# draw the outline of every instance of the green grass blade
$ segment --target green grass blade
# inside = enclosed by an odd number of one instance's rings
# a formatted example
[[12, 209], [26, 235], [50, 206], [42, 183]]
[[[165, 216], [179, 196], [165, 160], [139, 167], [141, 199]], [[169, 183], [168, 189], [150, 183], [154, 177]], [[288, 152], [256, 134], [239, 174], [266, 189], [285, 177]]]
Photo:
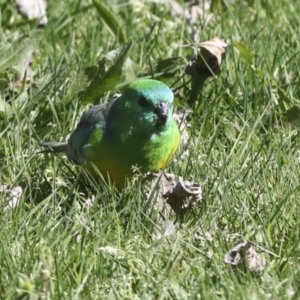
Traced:
[[115, 36], [120, 44], [125, 44], [127, 41], [126, 35], [124, 31], [123, 30], [122, 24], [119, 22], [119, 18], [112, 12], [112, 10], [100, 1], [98, 0], [93, 0], [93, 3], [96, 8], [98, 13], [100, 17], [109, 28], [111, 31]]

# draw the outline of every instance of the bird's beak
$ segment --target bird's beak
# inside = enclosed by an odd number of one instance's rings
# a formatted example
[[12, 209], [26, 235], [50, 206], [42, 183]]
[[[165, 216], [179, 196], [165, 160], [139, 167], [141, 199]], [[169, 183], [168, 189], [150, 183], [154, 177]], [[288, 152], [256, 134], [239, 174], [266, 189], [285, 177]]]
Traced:
[[160, 102], [156, 107], [154, 112], [158, 117], [158, 123], [159, 125], [167, 123], [166, 122], [168, 117], [169, 109], [171, 104], [166, 102]]

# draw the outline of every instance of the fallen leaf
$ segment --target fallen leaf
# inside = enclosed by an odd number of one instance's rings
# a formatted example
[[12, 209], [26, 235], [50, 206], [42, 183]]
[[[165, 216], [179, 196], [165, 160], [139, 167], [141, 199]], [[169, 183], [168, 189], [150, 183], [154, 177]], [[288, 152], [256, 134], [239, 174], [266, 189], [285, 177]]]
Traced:
[[[199, 48], [197, 55], [190, 60], [187, 65], [185, 70], [186, 74], [187, 74], [193, 77], [199, 77], [203, 79], [220, 74], [221, 70], [220, 66], [225, 58], [226, 49], [229, 45], [229, 41], [224, 39], [214, 38], [214, 39], [193, 45]], [[189, 47], [192, 45], [183, 45], [180, 47]]]
[[48, 19], [46, 13], [47, 6], [47, 2], [44, 0], [15, 0], [16, 5], [18, 12], [26, 18], [30, 20], [37, 19], [39, 20], [39, 25], [45, 25], [48, 23]]
[[235, 269], [239, 270], [244, 271], [248, 269], [253, 272], [262, 272], [265, 268], [267, 264], [266, 260], [257, 253], [252, 243], [241, 240], [238, 244], [229, 251], [226, 253], [224, 261], [229, 264]]
[[[165, 177], [164, 184], [168, 181], [168, 182], [172, 182], [173, 186], [170, 190], [163, 194], [163, 197], [167, 199], [167, 202], [172, 208], [175, 212], [179, 212], [188, 207], [193, 200], [198, 202], [202, 200], [202, 192], [200, 184], [184, 180], [180, 175], [178, 183], [175, 179], [177, 177], [173, 174], [166, 174], [167, 177]], [[167, 185], [170, 187], [170, 184]]]
[[169, 205], [176, 214], [181, 213], [195, 201], [198, 202], [202, 200], [202, 190], [200, 184], [191, 182], [183, 179], [182, 177], [177, 175], [161, 171], [157, 174], [154, 174], [155, 178], [152, 182], [151, 193], [159, 185], [159, 190], [162, 196], [159, 207], [162, 216], [166, 219], [167, 210], [166, 203]]

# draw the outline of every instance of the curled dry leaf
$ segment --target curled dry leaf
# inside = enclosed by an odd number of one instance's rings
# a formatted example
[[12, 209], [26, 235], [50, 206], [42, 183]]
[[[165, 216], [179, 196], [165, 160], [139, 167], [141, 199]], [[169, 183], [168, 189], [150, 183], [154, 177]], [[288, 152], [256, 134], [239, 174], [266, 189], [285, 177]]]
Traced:
[[[179, 177], [179, 181], [178, 182], [174, 181], [175, 175], [171, 174], [168, 174], [168, 181], [170, 181], [171, 180], [173, 184], [173, 188], [172, 188], [167, 192], [163, 194], [163, 197], [167, 199], [167, 202], [172, 208], [175, 212], [178, 212], [188, 207], [191, 202], [191, 201], [195, 200], [196, 201], [200, 201], [202, 198], [202, 192], [200, 184], [196, 183], [192, 183], [189, 181], [184, 181], [182, 177]], [[173, 179], [170, 178], [170, 175], [173, 176]]]
[[[229, 41], [224, 39], [214, 38], [214, 39], [207, 41], [194, 45], [199, 48], [197, 55], [190, 60], [187, 65], [185, 71], [187, 75], [198, 78], [205, 79], [212, 76], [220, 74], [221, 70], [220, 66], [225, 57], [226, 48], [228, 47]], [[180, 47], [187, 47], [192, 45], [184, 45]]]
[[[152, 189], [159, 184], [160, 191], [163, 197], [166, 201], [171, 207], [175, 213], [179, 213], [184, 211], [193, 201], [200, 201], [202, 198], [202, 192], [200, 184], [184, 180], [181, 176], [178, 176], [174, 174], [168, 173], [160, 172], [152, 182]], [[161, 214], [165, 209], [165, 205], [160, 206]]]
[[18, 206], [19, 205], [19, 201], [22, 195], [23, 191], [21, 187], [19, 186], [13, 188], [9, 188], [8, 185], [0, 185], [0, 193], [2, 193], [6, 196], [8, 204], [5, 206], [4, 211], [7, 211]]
[[46, 0], [15, 0], [18, 12], [26, 18], [30, 20], [37, 19], [39, 20], [39, 24], [42, 25], [46, 25], [48, 21], [46, 13], [47, 5], [47, 4]]
[[241, 240], [239, 243], [228, 252], [226, 253], [224, 261], [229, 264], [235, 269], [242, 270], [248, 269], [253, 272], [262, 272], [266, 266], [267, 264], [266, 260], [257, 253], [252, 243]]

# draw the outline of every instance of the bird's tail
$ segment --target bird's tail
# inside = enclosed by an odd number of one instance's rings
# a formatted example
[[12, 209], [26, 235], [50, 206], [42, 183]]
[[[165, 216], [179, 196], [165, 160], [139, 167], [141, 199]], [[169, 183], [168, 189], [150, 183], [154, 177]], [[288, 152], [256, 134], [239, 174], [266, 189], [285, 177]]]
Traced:
[[49, 149], [45, 151], [47, 152], [55, 152], [53, 153], [67, 152], [68, 144], [68, 142], [43, 142], [38, 145], [48, 148]]

